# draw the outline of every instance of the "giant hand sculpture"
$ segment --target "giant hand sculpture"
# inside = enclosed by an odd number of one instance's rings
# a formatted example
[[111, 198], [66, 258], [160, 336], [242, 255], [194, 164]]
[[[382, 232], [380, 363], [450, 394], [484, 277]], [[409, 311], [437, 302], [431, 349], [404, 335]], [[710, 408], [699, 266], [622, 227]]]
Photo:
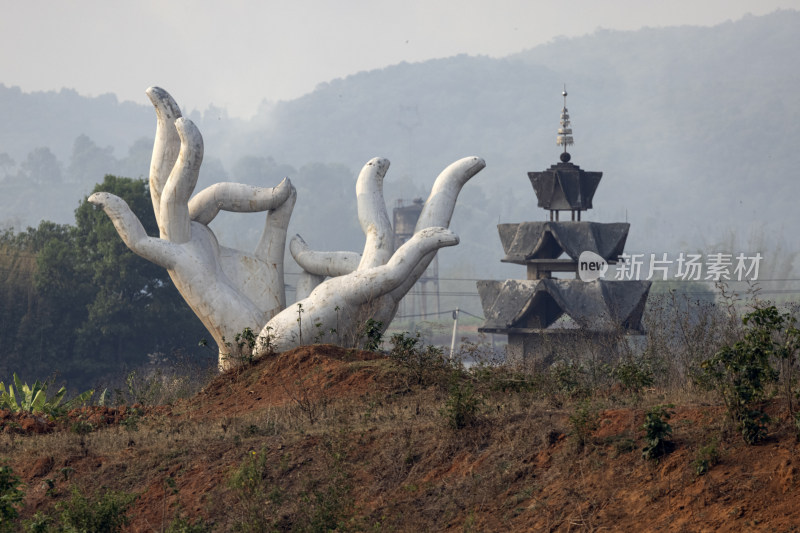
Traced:
[[[382, 193], [382, 183], [389, 161], [375, 158], [364, 166], [357, 183], [359, 218], [367, 239], [362, 257], [357, 254], [310, 252], [298, 235], [292, 243], [292, 253], [305, 271], [306, 289], [299, 288], [297, 308], [286, 308], [283, 269], [287, 227], [297, 194], [287, 178], [274, 188], [262, 188], [233, 183], [217, 183], [192, 197], [203, 156], [203, 139], [192, 121], [181, 117], [179, 107], [165, 90], [153, 87], [146, 91], [157, 113], [157, 127], [150, 172], [151, 197], [161, 237], [148, 237], [142, 225], [123, 200], [106, 192], [94, 193], [88, 200], [104, 209], [127, 246], [137, 254], [167, 269], [173, 282], [220, 347], [220, 369], [229, 368], [252, 348], [231, 342], [244, 330], [261, 331], [261, 338], [270, 342], [257, 344], [252, 355], [258, 356], [269, 350], [283, 351], [311, 339], [321, 331], [358, 331], [365, 320], [371, 317], [387, 326], [395, 314], [399, 300], [419, 278], [439, 248], [457, 244], [458, 238], [447, 228], [460, 187], [485, 165], [479, 158], [467, 158], [453, 164], [440, 175], [424, 208], [414, 237], [395, 252], [392, 248], [392, 233]], [[268, 212], [263, 233], [253, 254], [221, 246], [208, 225], [221, 210], [236, 212]]]
[[[304, 270], [298, 285], [298, 300], [310, 292], [309, 298], [315, 297], [319, 290], [313, 288], [327, 276], [352, 276], [354, 281], [359, 279], [359, 273], [371, 271], [385, 264], [391, 264], [393, 256], [393, 231], [389, 220], [383, 196], [383, 179], [389, 165], [388, 160], [377, 158], [367, 163], [361, 171], [356, 186], [359, 220], [366, 237], [364, 252], [361, 256], [352, 252], [312, 252], [300, 236], [295, 236], [290, 243], [290, 251], [294, 259]], [[450, 164], [436, 179], [430, 195], [424, 205], [415, 228], [415, 235], [427, 235], [430, 228], [448, 228], [458, 195], [464, 184], [486, 166], [484, 161], [476, 157], [467, 157]], [[371, 295], [368, 305], [348, 309], [345, 323], [362, 324], [370, 318], [380, 323], [385, 330], [395, 315], [400, 301], [419, 279], [433, 259], [436, 249], [432, 249], [424, 253], [409, 266], [408, 273], [397, 283]], [[358, 337], [360, 329], [351, 327], [344, 331], [338, 326], [336, 339], [346, 337], [348, 332]], [[338, 325], [342, 325], [342, 311], [336, 315]], [[396, 255], [404, 252], [405, 244], [394, 253]], [[313, 330], [302, 333], [308, 336]]]

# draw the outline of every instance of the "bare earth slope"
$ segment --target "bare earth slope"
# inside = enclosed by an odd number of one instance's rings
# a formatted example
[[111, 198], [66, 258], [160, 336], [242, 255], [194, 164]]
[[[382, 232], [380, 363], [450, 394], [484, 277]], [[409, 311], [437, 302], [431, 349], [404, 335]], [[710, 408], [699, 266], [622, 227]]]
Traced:
[[[665, 402], [655, 391], [634, 405], [609, 395], [594, 398], [597, 425], [578, 446], [577, 403], [567, 398], [543, 398], [534, 391], [500, 391], [495, 381], [478, 379], [462, 381], [462, 392], [482, 400], [476, 421], [461, 429], [451, 429], [454, 382], [446, 377], [417, 380], [414, 374], [381, 355], [324, 345], [305, 347], [265, 359], [241, 371], [219, 376], [194, 397], [161, 407], [86, 408], [54, 423], [1, 413], [0, 453], [25, 482], [24, 519], [67, 501], [74, 486], [89, 496], [111, 490], [136, 494], [126, 531], [163, 531], [180, 516], [192, 524], [202, 519], [205, 530], [396, 531], [793, 531], [800, 525], [798, 445], [789, 424], [782, 421], [780, 402], [766, 407], [773, 419], [766, 442], [749, 447], [724, 424], [722, 408], [712, 405], [677, 405], [671, 418], [673, 451], [659, 462], [642, 459], [644, 407]], [[700, 476], [695, 467], [702, 448], [716, 450], [720, 461]]]

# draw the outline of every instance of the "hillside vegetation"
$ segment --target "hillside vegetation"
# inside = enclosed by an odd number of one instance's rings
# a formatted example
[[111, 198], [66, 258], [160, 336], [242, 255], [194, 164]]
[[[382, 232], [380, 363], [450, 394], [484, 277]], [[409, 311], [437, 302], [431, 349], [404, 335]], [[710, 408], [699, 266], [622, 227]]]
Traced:
[[[666, 328], [648, 338], [649, 351], [638, 355], [580, 342], [579, 334], [558, 348], [559, 362], [549, 369], [512, 368], [494, 363], [487, 345], [466, 344], [459, 355], [476, 362], [469, 371], [415, 337], [399, 334], [388, 341], [384, 353], [349, 350], [329, 345], [312, 345], [264, 358], [254, 364], [210, 380], [151, 380], [119, 393], [117, 405], [86, 407], [50, 418], [0, 411], [0, 454], [7, 458], [0, 514], [20, 531], [63, 531], [87, 522], [104, 531], [561, 531], [606, 529], [624, 531], [791, 531], [798, 521], [798, 412], [789, 400], [794, 393], [799, 334], [789, 313], [758, 305], [743, 327], [712, 311], [683, 324], [685, 337], [673, 337]], [[758, 365], [767, 372], [760, 383], [752, 379]], [[191, 394], [191, 382], [203, 388]]]

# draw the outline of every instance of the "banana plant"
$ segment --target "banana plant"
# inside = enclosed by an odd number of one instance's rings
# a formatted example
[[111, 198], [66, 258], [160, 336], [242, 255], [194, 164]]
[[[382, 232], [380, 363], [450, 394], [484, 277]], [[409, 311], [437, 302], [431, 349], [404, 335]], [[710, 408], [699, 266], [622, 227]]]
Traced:
[[[7, 409], [13, 412], [50, 413], [58, 409], [67, 391], [65, 387], [61, 387], [51, 399], [47, 400], [47, 392], [48, 384], [37, 381], [31, 386], [21, 381], [15, 372], [13, 378], [13, 384], [6, 386], [4, 382], [0, 382], [0, 409]], [[93, 389], [84, 392], [64, 404], [61, 408], [68, 409], [78, 405], [84, 405], [94, 393]]]

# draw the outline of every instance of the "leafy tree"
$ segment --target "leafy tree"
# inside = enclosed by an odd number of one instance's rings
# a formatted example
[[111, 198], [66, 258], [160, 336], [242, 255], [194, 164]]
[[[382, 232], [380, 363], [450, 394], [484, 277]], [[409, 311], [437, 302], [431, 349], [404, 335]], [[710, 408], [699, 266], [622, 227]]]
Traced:
[[[0, 299], [14, 303], [0, 312], [0, 343], [6, 351], [0, 363], [0, 373], [7, 376], [13, 371], [31, 381], [56, 371], [73, 387], [85, 388], [94, 385], [97, 379], [146, 363], [148, 354], [161, 352], [167, 354], [179, 349], [189, 352], [195, 350], [199, 339], [205, 336], [205, 330], [175, 289], [165, 270], [135, 255], [122, 243], [108, 218], [98, 209], [84, 200], [75, 212], [76, 226], [46, 222], [17, 235], [6, 233], [0, 237], [0, 268], [6, 268], [9, 273], [5, 280], [0, 279]], [[145, 181], [108, 176], [94, 190], [111, 192], [126, 200], [151, 234], [158, 232]]]
[[80, 326], [91, 288], [83, 276], [79, 267], [80, 257], [71, 227], [43, 221], [38, 228], [29, 228], [26, 232], [6, 241], [7, 250], [16, 254], [18, 259], [10, 265], [9, 277], [3, 284], [3, 292], [9, 295], [25, 295], [24, 306], [17, 303], [13, 308], [17, 316], [8, 316], [0, 334], [5, 352], [1, 369], [8, 378], [13, 370], [32, 380], [38, 369], [42, 369], [42, 374], [50, 374], [56, 368], [60, 368], [70, 357], [73, 351], [76, 328]]
[[20, 320], [28, 311], [34, 302], [33, 275], [36, 259], [35, 255], [14, 245], [14, 235], [8, 231], [0, 235], [0, 346], [4, 347], [5, 357], [0, 359], [0, 375], [8, 375], [3, 369], [3, 362], [8, 360], [9, 351], [14, 349], [13, 345], [16, 338]]
[[[146, 362], [147, 353], [160, 352], [168, 353], [179, 347], [195, 346], [198, 340], [205, 335], [205, 329], [180, 296], [164, 269], [137, 256], [127, 248], [119, 237], [110, 220], [98, 208], [84, 201], [76, 211], [76, 230], [78, 245], [86, 263], [86, 276], [97, 289], [87, 307], [87, 317], [77, 332], [77, 349], [86, 354], [95, 353], [105, 359], [89, 358], [84, 360], [90, 372], [94, 368], [112, 371], [121, 364], [134, 366]], [[110, 192], [126, 200], [151, 235], [158, 235], [158, 230], [145, 181], [109, 176], [92, 190]]]

